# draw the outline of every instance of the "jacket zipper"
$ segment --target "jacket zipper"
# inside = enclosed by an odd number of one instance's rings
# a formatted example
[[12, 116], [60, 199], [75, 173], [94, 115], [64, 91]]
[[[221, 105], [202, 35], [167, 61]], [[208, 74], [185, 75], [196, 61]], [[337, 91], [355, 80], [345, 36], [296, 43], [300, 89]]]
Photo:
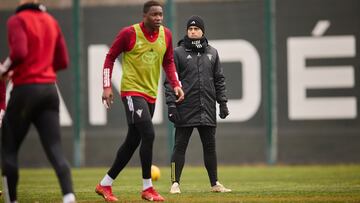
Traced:
[[199, 92], [200, 108], [200, 123], [204, 122], [203, 121], [203, 117], [202, 117], [204, 109], [203, 107], [202, 94], [202, 82], [201, 77], [202, 79], [201, 75], [199, 63], [201, 55], [199, 51], [197, 54], [197, 68], [198, 72], [199, 86]]

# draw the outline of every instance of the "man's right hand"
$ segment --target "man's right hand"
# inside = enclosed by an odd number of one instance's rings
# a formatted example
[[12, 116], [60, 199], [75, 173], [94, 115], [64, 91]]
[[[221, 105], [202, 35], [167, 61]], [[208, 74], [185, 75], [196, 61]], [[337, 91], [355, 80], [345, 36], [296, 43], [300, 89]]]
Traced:
[[14, 71], [8, 71], [8, 70], [4, 65], [0, 63], [0, 80], [2, 81], [6, 81], [12, 76], [13, 72]]
[[3, 73], [5, 74], [0, 75], [0, 81], [6, 81], [10, 80], [14, 72], [15, 71], [11, 70], [10, 71]]
[[169, 105], [168, 108], [168, 118], [171, 122], [176, 123], [182, 123], [182, 119], [175, 105]]
[[2, 121], [5, 114], [5, 110], [3, 109], [1, 109], [0, 112], [0, 129], [2, 125]]
[[9, 57], [7, 58], [6, 59], [3, 64], [1, 62], [0, 65], [0, 75], [2, 76], [6, 74], [9, 70], [10, 67], [12, 63], [11, 59]]
[[113, 92], [111, 87], [106, 87], [108, 88], [104, 88], [103, 91], [102, 98], [102, 102], [104, 105], [106, 109], [110, 109], [111, 105], [113, 102]]

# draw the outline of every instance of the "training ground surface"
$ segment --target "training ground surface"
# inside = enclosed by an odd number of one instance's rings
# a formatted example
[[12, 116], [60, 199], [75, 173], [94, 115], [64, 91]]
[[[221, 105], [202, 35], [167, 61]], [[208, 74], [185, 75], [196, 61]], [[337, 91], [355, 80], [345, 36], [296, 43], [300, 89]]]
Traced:
[[[172, 195], [168, 193], [170, 185], [170, 167], [160, 167], [161, 172], [161, 176], [159, 181], [154, 182], [155, 188], [166, 198], [166, 202], [201, 202], [205, 203], [212, 202], [319, 202], [360, 202], [360, 165], [337, 165], [335, 166], [275, 166], [271, 167], [265, 166], [223, 166], [218, 169], [220, 181], [227, 187], [231, 188], [234, 192], [225, 194], [215, 193], [209, 192], [210, 188], [204, 167], [193, 167], [185, 166], [183, 173], [181, 185], [182, 194], [178, 195]], [[60, 190], [54, 172], [50, 169], [22, 169], [18, 190], [19, 203], [41, 203], [45, 202], [52, 203], [61, 202]], [[94, 191], [95, 186], [100, 180], [106, 172], [108, 168], [81, 168], [72, 171], [78, 203], [105, 202]], [[140, 199], [140, 192], [142, 184], [140, 168], [125, 168], [114, 183], [113, 190], [121, 202], [146, 202]], [[2, 198], [0, 202], [4, 202]]]

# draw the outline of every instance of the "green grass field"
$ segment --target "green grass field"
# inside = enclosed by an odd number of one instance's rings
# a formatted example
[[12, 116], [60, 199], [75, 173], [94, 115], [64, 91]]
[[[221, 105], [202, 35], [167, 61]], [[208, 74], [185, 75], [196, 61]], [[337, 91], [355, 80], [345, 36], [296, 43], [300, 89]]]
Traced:
[[[212, 202], [304, 202], [360, 202], [360, 165], [336, 165], [334, 166], [275, 166], [271, 167], [265, 166], [233, 166], [219, 167], [218, 171], [220, 181], [226, 186], [232, 189], [233, 193], [222, 194], [209, 192], [210, 187], [208, 181], [205, 169], [202, 167], [193, 167], [185, 166], [183, 173], [181, 187], [183, 193], [176, 195], [172, 195], [168, 193], [170, 185], [169, 181], [170, 173], [170, 167], [160, 167], [161, 171], [161, 177], [159, 181], [154, 182], [156, 189], [166, 198], [166, 202], [201, 202], [205, 203]], [[18, 190], [19, 203], [26, 203], [61, 202], [60, 190], [56, 179], [54, 173], [51, 169], [24, 169], [20, 171], [20, 180]], [[95, 186], [106, 172], [107, 168], [86, 168], [82, 169], [75, 169], [72, 171], [74, 179], [76, 194], [79, 203], [103, 202], [102, 198], [94, 192]], [[114, 183], [113, 190], [121, 202], [144, 202], [140, 197], [140, 192], [142, 184], [140, 168], [125, 168]]]

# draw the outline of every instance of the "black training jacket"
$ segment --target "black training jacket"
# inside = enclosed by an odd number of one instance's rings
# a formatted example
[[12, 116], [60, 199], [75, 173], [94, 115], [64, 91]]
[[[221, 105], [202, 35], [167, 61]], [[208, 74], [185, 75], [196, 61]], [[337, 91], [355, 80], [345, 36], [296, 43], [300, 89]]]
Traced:
[[180, 40], [179, 46], [174, 49], [174, 59], [177, 72], [185, 94], [185, 98], [182, 102], [175, 104], [175, 100], [176, 98], [173, 90], [167, 81], [165, 81], [165, 92], [167, 105], [176, 105], [178, 111], [182, 118], [183, 122], [181, 123], [175, 123], [175, 127], [179, 127], [198, 126], [202, 125], [209, 126], [216, 126], [216, 100], [218, 103], [227, 102], [225, 83], [225, 79], [219, 58], [217, 50], [209, 45], [205, 49], [204, 53], [196, 52], [185, 48], [184, 43]]

